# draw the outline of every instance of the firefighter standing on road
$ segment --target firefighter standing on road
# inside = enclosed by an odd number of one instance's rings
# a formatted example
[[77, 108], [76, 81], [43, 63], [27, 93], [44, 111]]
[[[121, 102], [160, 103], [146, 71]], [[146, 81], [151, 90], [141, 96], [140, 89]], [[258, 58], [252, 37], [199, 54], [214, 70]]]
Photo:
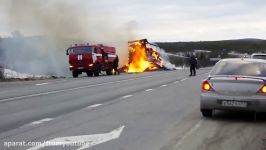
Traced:
[[4, 77], [4, 70], [2, 66], [0, 64], [0, 79], [3, 79]]
[[197, 60], [193, 54], [192, 54], [189, 60], [190, 66], [190, 76], [196, 76], [196, 70], [197, 64]]
[[116, 74], [120, 74], [118, 70], [119, 59], [117, 54], [116, 57], [114, 60], [113, 65], [114, 72], [115, 76]]

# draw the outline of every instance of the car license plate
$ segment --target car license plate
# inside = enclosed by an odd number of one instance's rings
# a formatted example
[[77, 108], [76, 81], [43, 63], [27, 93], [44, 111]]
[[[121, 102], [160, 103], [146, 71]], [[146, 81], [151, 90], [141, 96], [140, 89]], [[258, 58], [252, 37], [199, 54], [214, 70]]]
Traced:
[[221, 103], [222, 106], [229, 107], [237, 107], [246, 108], [247, 106], [247, 102], [241, 101], [237, 101], [223, 100]]

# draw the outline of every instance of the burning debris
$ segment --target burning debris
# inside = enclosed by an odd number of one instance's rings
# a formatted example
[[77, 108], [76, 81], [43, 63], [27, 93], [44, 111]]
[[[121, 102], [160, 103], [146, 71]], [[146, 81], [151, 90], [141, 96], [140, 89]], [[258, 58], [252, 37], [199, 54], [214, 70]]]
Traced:
[[124, 71], [128, 73], [142, 72], [146, 71], [150, 71], [162, 69], [173, 69], [176, 67], [170, 63], [167, 55], [164, 50], [160, 48], [155, 44], [149, 43], [146, 38], [141, 40], [133, 41], [129, 41], [128, 43], [129, 57], [128, 63], [124, 67]]

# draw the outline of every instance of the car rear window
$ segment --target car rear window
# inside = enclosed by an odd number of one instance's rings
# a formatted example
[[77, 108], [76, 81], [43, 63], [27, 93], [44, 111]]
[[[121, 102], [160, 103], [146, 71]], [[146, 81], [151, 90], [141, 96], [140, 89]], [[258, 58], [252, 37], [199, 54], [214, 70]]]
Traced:
[[265, 63], [254, 62], [240, 61], [222, 61], [218, 63], [217, 63], [211, 73], [211, 75], [234, 75], [251, 76], [266, 77], [266, 67]]
[[266, 59], [266, 55], [255, 55], [251, 57], [254, 59]]

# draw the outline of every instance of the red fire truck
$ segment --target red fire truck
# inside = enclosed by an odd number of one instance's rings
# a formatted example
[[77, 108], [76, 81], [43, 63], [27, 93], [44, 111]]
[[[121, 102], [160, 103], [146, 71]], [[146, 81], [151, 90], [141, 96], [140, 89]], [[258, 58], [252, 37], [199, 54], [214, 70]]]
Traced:
[[107, 75], [112, 75], [113, 63], [117, 55], [116, 54], [116, 49], [113, 47], [105, 46], [101, 44], [96, 45], [84, 44], [75, 44], [71, 46], [66, 50], [66, 54], [69, 55], [69, 68], [74, 78], [77, 78], [79, 74], [81, 74], [85, 71], [89, 77], [94, 75], [95, 76], [99, 76], [100, 71], [105, 71]]

